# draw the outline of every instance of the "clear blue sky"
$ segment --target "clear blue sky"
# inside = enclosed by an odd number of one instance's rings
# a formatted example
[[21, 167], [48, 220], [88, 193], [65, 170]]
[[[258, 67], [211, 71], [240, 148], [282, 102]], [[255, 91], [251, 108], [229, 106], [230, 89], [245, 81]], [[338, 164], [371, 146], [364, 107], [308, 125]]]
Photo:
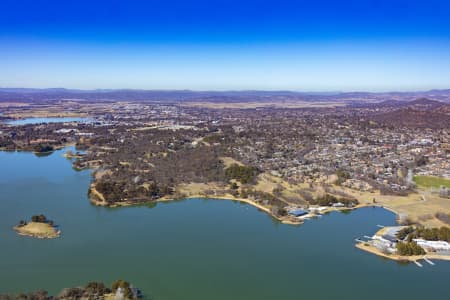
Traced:
[[168, 0], [152, 1], [92, 1], [1, 0], [0, 5], [0, 87], [60, 87], [90, 89], [100, 88], [176, 89], [219, 90], [262, 89], [266, 90], [283, 89], [307, 91], [394, 90], [420, 90], [438, 88], [450, 88], [450, 1], [446, 0], [342, 0], [338, 1], [316, 0], [276, 0], [172, 1]]

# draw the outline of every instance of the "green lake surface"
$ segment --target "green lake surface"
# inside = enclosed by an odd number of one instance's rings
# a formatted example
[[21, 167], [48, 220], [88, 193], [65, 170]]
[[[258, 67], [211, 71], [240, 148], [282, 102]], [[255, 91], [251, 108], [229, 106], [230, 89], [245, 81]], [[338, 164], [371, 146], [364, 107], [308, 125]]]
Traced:
[[[109, 283], [122, 277], [142, 289], [149, 298], [157, 300], [197, 300], [330, 299], [449, 299], [450, 262], [437, 261], [435, 267], [424, 263], [422, 269], [413, 264], [402, 265], [364, 252], [354, 247], [354, 239], [377, 231], [376, 224], [395, 225], [395, 215], [381, 208], [364, 208], [347, 213], [332, 213], [321, 218], [308, 221], [302, 226], [283, 225], [251, 206], [225, 200], [209, 200], [197, 199], [143, 206], [112, 209], [92, 206], [88, 201], [87, 192], [91, 178], [89, 170], [78, 172], [72, 169], [70, 162], [61, 155], [67, 150], [59, 150], [46, 157], [38, 157], [28, 152], [0, 152], [0, 294], [43, 289], [55, 294], [65, 287], [73, 287], [94, 280]], [[19, 221], [41, 212], [60, 225], [63, 237], [51, 240], [41, 240], [17, 235], [12, 228]]]

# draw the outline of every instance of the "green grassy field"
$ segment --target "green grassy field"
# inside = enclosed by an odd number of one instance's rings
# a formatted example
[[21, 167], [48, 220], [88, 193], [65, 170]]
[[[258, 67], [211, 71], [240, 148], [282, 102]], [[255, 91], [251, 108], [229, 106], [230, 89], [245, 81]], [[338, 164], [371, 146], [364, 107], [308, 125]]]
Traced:
[[419, 186], [424, 187], [434, 187], [438, 188], [441, 186], [446, 186], [444, 187], [450, 188], [450, 180], [438, 177], [430, 176], [415, 176], [414, 179], [415, 183]]

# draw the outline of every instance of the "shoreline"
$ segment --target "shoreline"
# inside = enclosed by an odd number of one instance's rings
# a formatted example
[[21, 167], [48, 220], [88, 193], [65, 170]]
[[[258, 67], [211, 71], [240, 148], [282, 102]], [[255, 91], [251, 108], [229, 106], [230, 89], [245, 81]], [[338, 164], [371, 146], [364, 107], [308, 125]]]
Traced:
[[[248, 204], [267, 214], [273, 218], [279, 221], [284, 224], [293, 225], [300, 225], [304, 223], [304, 219], [297, 219], [291, 216], [281, 217], [276, 215], [272, 213], [270, 209], [256, 202], [249, 199], [232, 197], [233, 196], [215, 196], [209, 197], [202, 195], [198, 194], [190, 195], [186, 197], [178, 198], [166, 198], [164, 197], [153, 200], [139, 202], [137, 203], [124, 201], [122, 202], [117, 202], [111, 205], [107, 203], [103, 195], [95, 188], [95, 184], [93, 182], [89, 188], [89, 192], [88, 194], [89, 200], [93, 205], [113, 208], [115, 207], [119, 207], [138, 206], [142, 204], [148, 203], [169, 202], [174, 202], [178, 200], [200, 199], [219, 200], [237, 201], [239, 202]], [[92, 194], [99, 200], [93, 199]]]
[[394, 209], [388, 206], [376, 203], [362, 203], [357, 205], [353, 208], [350, 209], [355, 209], [367, 207], [375, 207], [382, 208], [396, 215], [396, 223], [399, 224], [401, 224], [397, 221], [399, 221], [400, 213]]
[[19, 236], [26, 236], [41, 239], [52, 239], [57, 238], [61, 236], [61, 231], [56, 229], [57, 228], [47, 223], [29, 222], [28, 224], [21, 226], [14, 226], [13, 228]]
[[43, 152], [39, 152], [32, 150], [34, 149], [29, 149], [19, 148], [9, 149], [2, 147], [0, 147], [0, 151], [7, 152], [27, 152], [35, 154], [50, 154], [63, 149], [69, 147], [75, 146], [76, 144], [75, 142], [72, 142], [61, 145], [56, 145], [52, 147], [54, 147], [53, 150]]
[[[197, 199], [220, 200], [235, 201], [248, 204], [267, 214], [268, 215], [284, 224], [297, 226], [304, 223], [305, 217], [296, 217], [288, 215], [286, 216], [278, 216], [272, 213], [273, 212], [269, 208], [249, 199], [233, 197], [232, 195], [224, 196], [211, 196], [211, 197], [199, 194], [195, 194], [180, 198], [174, 198], [164, 197], [152, 200], [137, 202], [131, 202], [127, 201], [117, 202], [113, 204], [108, 204], [105, 199], [102, 193], [99, 192], [95, 187], [95, 183], [91, 183], [88, 194], [89, 201], [95, 206], [108, 207], [112, 208], [121, 207], [137, 206], [148, 203], [169, 202], [181, 200]], [[342, 207], [344, 208], [328, 207], [320, 216], [331, 212], [338, 212], [368, 207], [377, 207], [386, 209], [392, 212], [398, 217], [398, 213], [393, 210], [382, 205], [365, 203], [363, 204], [359, 204], [353, 207]]]
[[[300, 225], [304, 223], [304, 221], [300, 219], [295, 220], [294, 217], [280, 217], [275, 215], [271, 212], [269, 208], [265, 207], [262, 205], [251, 200], [243, 198], [228, 197], [222, 196], [207, 197], [200, 195], [193, 195], [191, 196], [182, 198], [181, 200], [198, 199], [215, 200], [236, 201], [242, 203], [248, 204], [267, 214], [273, 218], [279, 221], [284, 224], [293, 225]], [[155, 202], [168, 202], [175, 201], [178, 199], [159, 199]]]
[[361, 250], [369, 253], [374, 254], [380, 257], [383, 257], [388, 259], [397, 261], [402, 262], [400, 261], [416, 262], [419, 260], [430, 259], [439, 260], [450, 261], [450, 255], [441, 255], [433, 253], [428, 253], [424, 255], [403, 256], [394, 254], [387, 254], [382, 252], [373, 246], [367, 245], [363, 242], [358, 242], [360, 243], [355, 244], [355, 247]]

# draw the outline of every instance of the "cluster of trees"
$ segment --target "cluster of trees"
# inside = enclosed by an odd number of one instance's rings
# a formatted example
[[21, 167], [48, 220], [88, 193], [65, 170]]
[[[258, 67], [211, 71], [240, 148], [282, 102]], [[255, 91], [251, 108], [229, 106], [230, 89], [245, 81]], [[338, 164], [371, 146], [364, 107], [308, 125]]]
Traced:
[[415, 162], [418, 167], [426, 165], [429, 161], [429, 158], [427, 156], [421, 155], [416, 157], [415, 158]]
[[27, 225], [27, 222], [24, 220], [20, 220], [18, 226], [21, 227]]
[[310, 204], [315, 205], [326, 206], [330, 206], [335, 203], [339, 203], [339, 202], [347, 206], [356, 205], [359, 203], [357, 199], [353, 199], [342, 197], [339, 198], [333, 195], [327, 194], [323, 195], [325, 196], [318, 197], [310, 201]]
[[46, 152], [50, 152], [54, 150], [54, 147], [52, 145], [46, 144], [39, 144], [35, 146], [33, 150], [34, 150], [34, 152], [42, 153]]
[[89, 293], [91, 295], [103, 295], [111, 292], [111, 290], [105, 286], [106, 285], [102, 282], [90, 282], [86, 285], [85, 290], [85, 291]]
[[165, 195], [169, 195], [173, 194], [173, 188], [169, 186], [155, 183], [156, 182], [152, 182], [145, 187], [141, 185], [137, 185], [130, 182], [124, 180], [116, 181], [108, 176], [104, 179], [97, 181], [95, 186], [98, 192], [102, 194], [107, 202], [112, 204], [116, 202], [124, 201], [125, 199], [132, 202], [135, 201], [141, 201], [157, 199]]
[[407, 236], [415, 231], [414, 227], [410, 226], [408, 227], [406, 227], [398, 231], [396, 235], [399, 240], [404, 240]]
[[122, 280], [117, 280], [112, 283], [111, 288], [108, 288], [104, 283], [100, 282], [90, 282], [84, 287], [72, 288], [64, 289], [56, 298], [56, 300], [61, 299], [101, 299], [104, 295], [112, 293], [116, 293], [119, 288], [123, 289], [122, 290], [122, 296], [126, 299], [134, 299], [138, 298], [137, 296], [141, 297], [141, 295], [136, 295], [133, 293], [131, 284], [129, 282]]
[[236, 164], [232, 164], [227, 168], [225, 169], [225, 173], [228, 179], [235, 179], [242, 183], [243, 184], [247, 184], [254, 183], [255, 179], [259, 172], [256, 167], [243, 166]]
[[338, 185], [340, 185], [348, 179], [352, 178], [351, 177], [349, 172], [344, 171], [340, 169], [338, 169], [336, 173], [336, 174], [338, 178], [336, 182], [334, 182]]
[[415, 238], [422, 238], [426, 240], [436, 241], [438, 240], [450, 242], [450, 228], [446, 227], [434, 228], [427, 228], [419, 227], [415, 232], [411, 234]]
[[1, 136], [0, 134], [0, 147], [1, 149], [10, 150], [14, 150], [15, 148], [15, 144], [13, 140], [9, 137]]
[[199, 182], [201, 183], [214, 181], [219, 182], [225, 182], [226, 178], [224, 173], [223, 164], [219, 157], [221, 153], [207, 146], [191, 147], [189, 143], [175, 152], [171, 151], [167, 152], [167, 155], [153, 157], [149, 160], [153, 165], [152, 171], [149, 175], [153, 180], [159, 184], [168, 185], [173, 187], [181, 183]]
[[115, 293], [116, 293], [119, 288], [121, 288], [123, 295], [126, 299], [133, 299], [134, 297], [133, 292], [132, 292], [130, 283], [126, 281], [122, 280], [116, 280], [112, 285], [112, 292]]
[[261, 191], [257, 191], [251, 188], [243, 188], [240, 193], [239, 196], [244, 199], [249, 198], [257, 202], [265, 202], [262, 204], [271, 206], [274, 208], [273, 212], [278, 215], [282, 216], [287, 214], [287, 212], [282, 209], [283, 207], [287, 205], [288, 204], [284, 202], [275, 196], [273, 194]]
[[40, 290], [35, 292], [25, 294], [23, 293], [16, 295], [0, 295], [0, 300], [54, 300], [77, 299], [102, 299], [106, 294], [115, 293], [119, 287], [122, 289], [124, 299], [132, 299], [143, 298], [138, 289], [136, 289], [136, 293], [133, 293], [131, 284], [129, 282], [122, 280], [117, 280], [112, 283], [111, 289], [101, 282], [89, 282], [85, 287], [67, 288], [63, 289], [57, 296], [50, 296], [47, 291]]
[[288, 212], [285, 208], [281, 207], [277, 207], [277, 209], [276, 214], [280, 216], [285, 216], [289, 213]]
[[416, 228], [410, 226], [401, 230], [397, 233], [397, 237], [401, 240], [405, 239], [410, 242], [414, 239], [421, 238], [426, 240], [435, 241], [439, 240], [444, 241], [450, 242], [450, 228], [447, 227], [433, 228], [418, 227]]
[[[373, 185], [372, 185], [380, 190], [380, 194], [383, 195], [388, 195], [407, 196], [410, 192], [411, 191], [410, 189], [404, 190], [399, 189], [395, 190], [390, 187], [390, 186], [383, 184], [378, 183]], [[390, 183], [393, 180], [389, 180]]]
[[31, 219], [32, 221], [33, 222], [46, 223], [50, 222], [49, 221], [45, 215], [41, 214], [39, 215], [33, 215]]
[[152, 199], [156, 199], [162, 196], [167, 195], [173, 194], [173, 189], [169, 186], [165, 185], [161, 186], [155, 183], [155, 182], [151, 182], [148, 187], [148, 191], [147, 191], [149, 195]]
[[107, 202], [118, 202], [122, 200], [123, 196], [123, 192], [127, 183], [124, 181], [101, 180], [101, 181], [96, 182], [95, 188], [102, 194]]
[[223, 142], [221, 141], [225, 138], [221, 135], [217, 134], [212, 134], [214, 135], [207, 136], [202, 140], [208, 143], [218, 143]]
[[397, 250], [399, 255], [407, 256], [416, 255], [423, 255], [425, 254], [425, 250], [416, 243], [413, 241], [409, 242], [398, 242], [396, 246]]

